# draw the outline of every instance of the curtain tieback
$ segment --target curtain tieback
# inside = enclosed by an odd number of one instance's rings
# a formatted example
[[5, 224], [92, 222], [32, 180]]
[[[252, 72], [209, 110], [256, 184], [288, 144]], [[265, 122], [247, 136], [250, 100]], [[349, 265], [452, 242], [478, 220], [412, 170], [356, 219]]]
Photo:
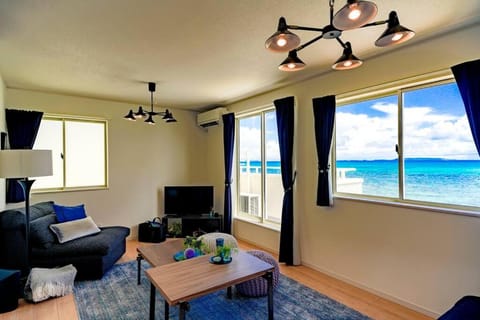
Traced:
[[294, 173], [293, 179], [288, 188], [285, 189], [284, 192], [285, 193], [292, 191], [293, 189], [294, 184], [295, 184], [297, 173], [295, 170]]
[[230, 180], [226, 179], [225, 182], [225, 187], [230, 187], [233, 181], [234, 180]]
[[330, 169], [330, 165], [325, 166], [327, 167], [322, 167], [319, 165], [318, 167], [319, 173], [323, 174], [327, 174]]

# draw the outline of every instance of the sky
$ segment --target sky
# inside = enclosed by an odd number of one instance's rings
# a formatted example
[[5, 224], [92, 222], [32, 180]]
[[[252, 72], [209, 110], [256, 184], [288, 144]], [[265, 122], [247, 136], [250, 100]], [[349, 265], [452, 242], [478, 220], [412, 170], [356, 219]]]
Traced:
[[[463, 103], [455, 83], [426, 88], [419, 90], [404, 92], [403, 126], [404, 142], [404, 157], [411, 158], [479, 159], [475, 148]], [[338, 107], [336, 114], [336, 150], [337, 160], [359, 160], [396, 159], [395, 146], [398, 142], [398, 120], [397, 95], [371, 100], [345, 106]]]
[[[403, 116], [404, 154], [405, 158], [424, 158], [469, 159], [480, 160], [473, 141], [461, 96], [455, 83], [447, 84], [404, 92], [403, 98], [404, 102]], [[336, 152], [337, 160], [361, 160], [394, 159], [398, 158], [395, 147], [398, 142], [398, 117], [397, 96], [393, 95], [338, 107], [336, 113]], [[240, 119], [240, 160], [260, 160], [261, 140], [261, 119], [259, 115]], [[279, 161], [279, 153], [275, 112], [266, 113], [266, 161]]]
[[[258, 115], [253, 117], [243, 118], [240, 121], [240, 161], [251, 160], [261, 160], [261, 117]], [[278, 136], [275, 111], [267, 112], [265, 118], [266, 146], [265, 155], [267, 161], [279, 161], [280, 159], [278, 141]]]

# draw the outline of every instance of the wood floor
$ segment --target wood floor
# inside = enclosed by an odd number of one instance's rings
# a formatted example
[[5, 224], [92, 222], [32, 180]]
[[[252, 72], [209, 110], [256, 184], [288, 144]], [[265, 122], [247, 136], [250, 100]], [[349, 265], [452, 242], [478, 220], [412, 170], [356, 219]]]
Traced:
[[[281, 273], [297, 281], [374, 319], [387, 320], [426, 320], [431, 318], [395, 303], [343, 282], [307, 267], [301, 266], [290, 267], [282, 265], [280, 267]], [[74, 320], [78, 319], [75, 302], [73, 295], [69, 295], [64, 297], [48, 300], [37, 304], [31, 304], [21, 300], [18, 308], [14, 311], [6, 313], [0, 314], [0, 320]], [[134, 241], [127, 241], [127, 251], [118, 263], [130, 261], [135, 259], [137, 255], [136, 250], [137, 246], [147, 244]], [[240, 247], [247, 250], [256, 248], [248, 243], [240, 241]]]

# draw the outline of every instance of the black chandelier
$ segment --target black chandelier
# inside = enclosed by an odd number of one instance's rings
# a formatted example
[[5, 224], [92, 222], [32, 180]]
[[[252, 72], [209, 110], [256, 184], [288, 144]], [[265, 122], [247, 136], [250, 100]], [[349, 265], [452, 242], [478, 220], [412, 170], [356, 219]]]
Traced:
[[161, 112], [157, 112], [153, 111], [153, 94], [156, 89], [156, 84], [152, 82], [148, 82], [148, 89], [150, 92], [151, 98], [150, 111], [144, 111], [143, 107], [139, 105], [137, 113], [131, 109], [128, 114], [123, 118], [131, 121], [135, 121], [138, 119], [142, 119], [146, 118], [145, 122], [149, 124], [154, 125], [155, 123], [152, 116], [161, 116], [164, 121], [168, 123], [173, 122], [177, 122], [172, 113], [167, 109]]
[[[334, 0], [329, 0], [330, 16], [330, 23], [322, 28], [309, 27], [293, 25], [288, 25], [284, 17], [280, 17], [277, 31], [270, 37], [266, 40], [265, 45], [267, 49], [276, 52], [288, 52], [288, 57], [279, 65], [279, 69], [283, 71], [297, 71], [305, 68], [305, 63], [298, 58], [297, 52], [303, 49], [321, 39], [336, 39], [343, 49], [343, 55], [331, 66], [335, 70], [347, 70], [356, 68], [362, 65], [363, 62], [352, 53], [352, 48], [350, 42], [343, 42], [340, 38], [343, 31], [354, 29], [388, 24], [387, 28], [375, 42], [376, 46], [383, 47], [402, 43], [407, 41], [415, 35], [415, 32], [400, 25], [396, 11], [391, 11], [387, 20], [371, 22], [375, 17], [377, 13], [377, 7], [375, 3], [369, 1], [347, 0], [347, 4], [343, 7], [334, 15]], [[295, 34], [288, 29], [320, 32], [320, 34], [304, 44], [300, 45], [301, 39]]]

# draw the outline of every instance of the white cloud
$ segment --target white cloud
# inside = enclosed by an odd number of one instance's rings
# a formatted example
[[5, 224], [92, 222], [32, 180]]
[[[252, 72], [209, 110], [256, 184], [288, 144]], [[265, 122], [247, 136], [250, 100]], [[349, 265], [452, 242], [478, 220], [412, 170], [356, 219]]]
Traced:
[[[403, 109], [404, 121], [403, 125], [404, 143], [404, 153], [406, 157], [433, 157], [457, 159], [478, 159], [477, 154], [466, 115], [462, 116], [456, 116], [444, 113], [436, 113], [434, 108], [416, 106]], [[397, 141], [397, 106], [393, 104], [382, 104], [373, 104], [371, 108], [382, 113], [382, 116], [370, 116], [366, 114], [355, 114], [347, 112], [338, 111], [336, 115], [337, 159], [346, 160], [358, 160], [391, 159], [396, 158], [395, 145]]]
[[[261, 160], [261, 133], [260, 129], [240, 126], [240, 161], [251, 160]], [[266, 142], [265, 146], [266, 158], [267, 161], [280, 161], [279, 145], [276, 135], [270, 137]]]

